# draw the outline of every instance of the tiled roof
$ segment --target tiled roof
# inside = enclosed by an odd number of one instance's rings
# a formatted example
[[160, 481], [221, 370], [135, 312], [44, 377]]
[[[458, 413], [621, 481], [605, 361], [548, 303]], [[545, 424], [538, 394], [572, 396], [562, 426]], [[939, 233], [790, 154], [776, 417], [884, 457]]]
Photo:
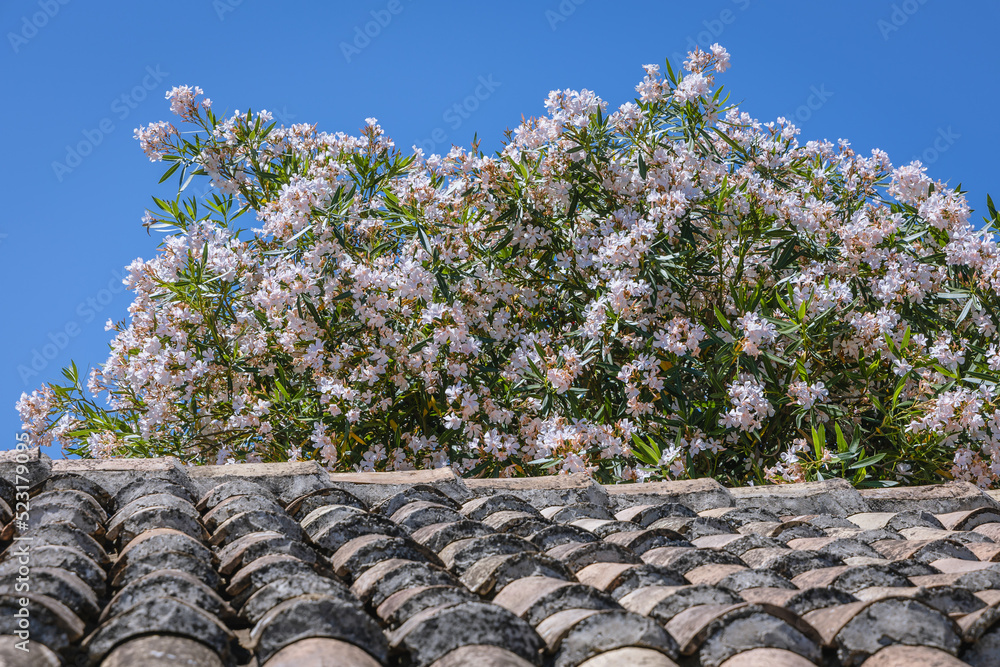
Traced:
[[[920, 666], [1000, 666], [1000, 504], [988, 493], [966, 483], [859, 491], [841, 480], [784, 486], [726, 489], [711, 479], [604, 487], [577, 475], [515, 480], [461, 480], [448, 469], [407, 473], [327, 474], [318, 465], [303, 463], [186, 467], [171, 459], [100, 461], [50, 460], [34, 451], [19, 465], [10, 451], [0, 456], [0, 549], [0, 665], [87, 665], [156, 667], [162, 665], [287, 667], [468, 666], [805, 667], [809, 665]], [[30, 489], [30, 510], [24, 526], [11, 519], [19, 489]], [[29, 653], [18, 649], [24, 633], [24, 602], [28, 611]]]

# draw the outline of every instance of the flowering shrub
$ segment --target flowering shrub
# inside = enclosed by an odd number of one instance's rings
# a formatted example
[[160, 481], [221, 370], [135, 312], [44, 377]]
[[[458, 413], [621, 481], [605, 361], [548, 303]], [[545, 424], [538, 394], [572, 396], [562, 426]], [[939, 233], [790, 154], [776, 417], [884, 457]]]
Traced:
[[[334, 470], [393, 470], [449, 465], [467, 476], [511, 476], [586, 471], [603, 481], [713, 476], [729, 484], [843, 477], [864, 485], [935, 481], [950, 475], [989, 486], [1000, 474], [1000, 349], [995, 340], [1000, 293], [1000, 257], [992, 235], [974, 229], [963, 193], [928, 178], [919, 162], [894, 169], [884, 151], [858, 156], [846, 141], [798, 141], [799, 131], [785, 119], [763, 124], [728, 104], [712, 80], [729, 65], [725, 49], [690, 53], [682, 76], [648, 64], [636, 99], [613, 112], [591, 91], [552, 91], [545, 103], [548, 115], [521, 123], [494, 157], [455, 147], [445, 156], [400, 152], [373, 118], [358, 136], [320, 132], [311, 125], [275, 126], [266, 111], [217, 117], [199, 88], [177, 87], [166, 96], [182, 124], [156, 123], [135, 131], [145, 153], [181, 179], [176, 200], [156, 200], [145, 224], [170, 231], [155, 258], [129, 266], [130, 322], [117, 323], [109, 360], [83, 381], [74, 366], [65, 370], [66, 384], [49, 384], [18, 403], [25, 427], [41, 445], [57, 440], [72, 454], [96, 457], [173, 455], [190, 462], [317, 460]], [[192, 176], [211, 178], [211, 197], [183, 197]]]

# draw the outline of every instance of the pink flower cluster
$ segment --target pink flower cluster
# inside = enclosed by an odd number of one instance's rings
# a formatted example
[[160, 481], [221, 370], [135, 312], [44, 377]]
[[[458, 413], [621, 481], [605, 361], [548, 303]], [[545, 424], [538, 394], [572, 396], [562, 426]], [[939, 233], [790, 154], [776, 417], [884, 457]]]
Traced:
[[[964, 195], [930, 179], [919, 163], [894, 168], [882, 150], [859, 156], [846, 141], [798, 141], [799, 130], [785, 119], [763, 124], [736, 108], [717, 106], [713, 76], [728, 69], [729, 53], [717, 45], [691, 54], [676, 81], [648, 64], [636, 99], [612, 111], [593, 91], [554, 90], [545, 101], [546, 116], [524, 120], [494, 157], [456, 147], [444, 154], [401, 153], [374, 118], [355, 137], [301, 124], [266, 131], [268, 112], [215, 119], [196, 86], [169, 91], [171, 111], [198, 130], [198, 138], [163, 121], [135, 130], [143, 151], [154, 161], [168, 156], [208, 175], [218, 194], [205, 214], [183, 204], [153, 213], [180, 228], [152, 259], [132, 263], [126, 283], [135, 294], [129, 321], [116, 326], [109, 359], [89, 379], [88, 390], [111, 399], [106, 412], [46, 387], [18, 404], [25, 426], [38, 440], [61, 438], [75, 451], [98, 457], [169, 452], [197, 462], [315, 459], [334, 469], [391, 470], [451, 466], [461, 473], [508, 476], [556, 472], [588, 472], [609, 481], [715, 474], [737, 481], [803, 479], [837, 458], [801, 444], [808, 427], [834, 423], [859, 436], [867, 452], [886, 451], [885, 473], [936, 469], [942, 461], [920, 458], [914, 444], [944, 445], [953, 455], [953, 475], [990, 485], [1000, 474], [1000, 405], [993, 389], [1000, 367], [993, 315], [1000, 300], [1000, 254], [992, 237], [974, 230]], [[256, 218], [257, 230], [237, 234], [241, 211]]]

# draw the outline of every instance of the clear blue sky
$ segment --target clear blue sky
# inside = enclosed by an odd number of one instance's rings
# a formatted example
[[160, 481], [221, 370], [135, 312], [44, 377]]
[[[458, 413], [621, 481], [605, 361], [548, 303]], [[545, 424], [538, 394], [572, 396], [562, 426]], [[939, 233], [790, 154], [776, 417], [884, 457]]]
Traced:
[[732, 54], [732, 69], [719, 79], [746, 111], [763, 120], [797, 116], [804, 139], [847, 138], [861, 151], [882, 147], [897, 165], [923, 155], [932, 177], [964, 184], [973, 207], [984, 211], [986, 193], [1000, 194], [997, 72], [1000, 60], [995, 44], [1000, 4], [986, 1], [948, 3], [938, 0], [812, 2], [749, 0], [696, 1], [507, 0], [493, 3], [380, 0], [349, 2], [230, 0], [173, 0], [168, 3], [66, 0], [5, 0], [0, 8], [0, 77], [7, 102], [0, 106], [5, 158], [0, 165], [0, 272], [3, 288], [0, 292], [0, 430], [9, 448], [20, 426], [13, 405], [21, 393], [60, 377], [60, 369], [74, 359], [82, 368], [104, 362], [110, 337], [103, 322], [124, 317], [131, 299], [120, 283], [121, 269], [135, 258], [153, 256], [159, 237], [147, 235], [139, 220], [152, 194], [171, 194], [156, 184], [164, 166], [148, 162], [132, 137], [135, 126], [170, 118], [164, 92], [175, 84], [201, 85], [217, 112], [265, 108], [287, 121], [317, 123], [322, 130], [356, 132], [368, 116], [376, 116], [399, 146], [468, 144], [477, 131], [487, 152], [499, 148], [504, 129], [543, 111], [542, 101], [553, 88], [590, 88], [615, 107], [632, 99], [644, 65], [684, 54], [693, 43], [721, 42]]

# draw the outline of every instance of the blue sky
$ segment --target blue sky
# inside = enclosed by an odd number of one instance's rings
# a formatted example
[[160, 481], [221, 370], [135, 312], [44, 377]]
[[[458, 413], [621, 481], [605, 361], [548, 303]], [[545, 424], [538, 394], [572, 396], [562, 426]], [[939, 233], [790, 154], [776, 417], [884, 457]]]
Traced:
[[20, 424], [13, 406], [20, 394], [60, 377], [60, 369], [74, 359], [81, 368], [104, 362], [110, 337], [103, 322], [125, 318], [131, 298], [119, 282], [125, 264], [154, 255], [159, 237], [147, 235], [139, 220], [152, 195], [173, 194], [157, 184], [164, 165], [149, 163], [133, 138], [133, 128], [170, 117], [163, 93], [174, 85], [200, 85], [218, 112], [267, 108], [281, 121], [317, 123], [322, 130], [356, 133], [368, 116], [376, 116], [399, 146], [422, 145], [427, 151], [468, 144], [477, 132], [486, 151], [498, 150], [505, 129], [543, 111], [542, 101], [553, 88], [589, 88], [615, 106], [632, 99], [644, 65], [681, 57], [692, 45], [720, 42], [732, 53], [732, 68], [718, 79], [746, 111], [763, 120], [791, 117], [802, 127], [801, 139], [848, 138], [860, 152], [882, 147], [897, 164], [923, 159], [932, 177], [963, 185], [975, 210], [984, 211], [986, 193], [1000, 194], [1000, 135], [996, 120], [999, 54], [993, 46], [1000, 4], [986, 1], [947, 3], [937, 0], [811, 2], [772, 0], [657, 1], [539, 0], [469, 3], [396, 0], [267, 3], [259, 0], [174, 0], [167, 4], [115, 0], [94, 4], [76, 0], [6, 0], [0, 7], [0, 78], [8, 102], [0, 106], [5, 158], [0, 165], [0, 274], [4, 288], [0, 292], [0, 431], [11, 447]]

